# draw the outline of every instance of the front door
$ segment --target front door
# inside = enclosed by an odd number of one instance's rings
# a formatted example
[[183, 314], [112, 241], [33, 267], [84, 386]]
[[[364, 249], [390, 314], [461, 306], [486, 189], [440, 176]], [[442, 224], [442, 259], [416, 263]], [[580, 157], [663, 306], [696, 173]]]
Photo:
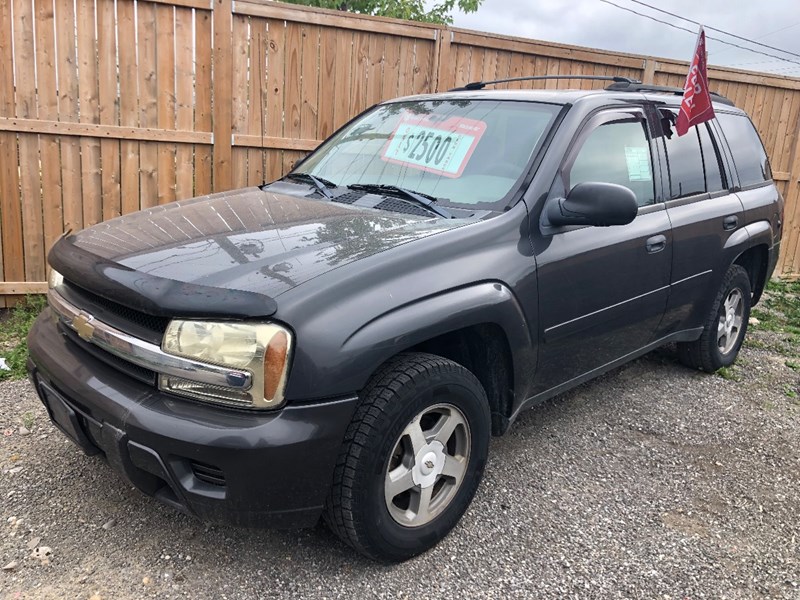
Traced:
[[672, 250], [670, 223], [655, 179], [661, 175], [653, 170], [653, 146], [644, 111], [640, 107], [601, 111], [588, 119], [565, 160], [547, 201], [553, 201], [577, 184], [590, 181], [622, 184], [635, 192], [640, 210], [632, 223], [622, 226], [549, 228], [545, 221], [534, 233], [537, 250], [537, 271], [539, 295], [539, 362], [536, 378], [536, 393], [555, 387], [636, 351], [650, 343], [664, 313], [668, 296]]

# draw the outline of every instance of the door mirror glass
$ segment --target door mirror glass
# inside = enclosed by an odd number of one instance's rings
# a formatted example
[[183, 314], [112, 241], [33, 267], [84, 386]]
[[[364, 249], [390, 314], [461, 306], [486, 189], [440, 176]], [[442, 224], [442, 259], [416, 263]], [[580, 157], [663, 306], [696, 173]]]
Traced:
[[551, 225], [560, 227], [574, 225], [604, 226], [623, 225], [633, 222], [638, 212], [637, 197], [631, 189], [617, 184], [601, 182], [584, 182], [574, 186], [565, 198], [556, 199], [548, 205], [548, 212], [547, 216]]

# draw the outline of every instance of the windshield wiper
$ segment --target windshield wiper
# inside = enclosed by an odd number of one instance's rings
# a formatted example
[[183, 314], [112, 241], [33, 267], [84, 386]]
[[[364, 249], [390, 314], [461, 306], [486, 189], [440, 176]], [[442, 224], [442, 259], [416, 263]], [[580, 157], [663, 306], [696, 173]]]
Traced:
[[333, 195], [328, 188], [334, 188], [338, 186], [336, 184], [325, 179], [316, 177], [309, 173], [299, 172], [297, 173], [289, 173], [282, 179], [298, 180], [300, 181], [311, 182], [315, 187], [326, 199], [331, 200], [333, 199]]
[[350, 184], [347, 189], [360, 190], [370, 192], [376, 192], [384, 194], [399, 195], [405, 200], [409, 200], [426, 208], [432, 212], [444, 218], [456, 218], [453, 214], [441, 207], [435, 205], [437, 198], [433, 196], [401, 187], [392, 185], [380, 184]]

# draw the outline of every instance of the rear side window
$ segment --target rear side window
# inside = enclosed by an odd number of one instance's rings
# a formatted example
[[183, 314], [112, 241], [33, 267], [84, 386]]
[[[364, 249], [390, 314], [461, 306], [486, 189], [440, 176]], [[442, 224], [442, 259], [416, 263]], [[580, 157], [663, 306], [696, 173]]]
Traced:
[[772, 178], [769, 162], [762, 143], [752, 123], [747, 116], [724, 113], [718, 113], [717, 117], [729, 146], [740, 182], [741, 187], [745, 187], [759, 184]]
[[722, 173], [721, 165], [717, 147], [710, 134], [707, 124], [704, 123], [696, 126], [700, 137], [706, 180], [707, 191], [711, 193], [727, 189]]
[[706, 189], [700, 143], [696, 127], [692, 127], [685, 135], [679, 137], [673, 128], [670, 136], [663, 137], [666, 148], [670, 189], [669, 198], [674, 199], [704, 193]]
[[619, 184], [632, 190], [636, 196], [639, 207], [654, 203], [654, 189], [649, 142], [644, 129], [643, 121], [636, 119], [620, 119], [600, 125], [589, 134], [579, 151], [568, 173], [568, 190], [582, 182], [599, 182]]

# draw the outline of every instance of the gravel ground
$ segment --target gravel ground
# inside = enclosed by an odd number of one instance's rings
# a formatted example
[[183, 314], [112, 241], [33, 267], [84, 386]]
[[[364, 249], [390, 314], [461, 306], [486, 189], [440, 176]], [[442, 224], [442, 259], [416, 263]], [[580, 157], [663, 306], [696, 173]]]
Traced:
[[148, 597], [239, 598], [301, 597], [306, 598], [657, 598], [661, 599], [734, 598], [800, 598], [800, 560], [797, 543], [800, 525], [800, 444], [798, 376], [779, 353], [756, 346], [769, 345], [781, 334], [755, 332], [761, 343], [745, 348], [729, 379], [690, 371], [677, 364], [673, 348], [661, 350], [524, 414], [505, 437], [493, 440], [486, 478], [462, 523], [433, 551], [398, 566], [377, 565], [359, 558], [323, 527], [295, 533], [210, 527], [177, 513], [124, 485], [100, 459], [86, 457], [50, 425], [28, 381], [0, 383], [0, 567], [15, 560], [17, 567], [0, 573], [0, 598], [144, 598]]

